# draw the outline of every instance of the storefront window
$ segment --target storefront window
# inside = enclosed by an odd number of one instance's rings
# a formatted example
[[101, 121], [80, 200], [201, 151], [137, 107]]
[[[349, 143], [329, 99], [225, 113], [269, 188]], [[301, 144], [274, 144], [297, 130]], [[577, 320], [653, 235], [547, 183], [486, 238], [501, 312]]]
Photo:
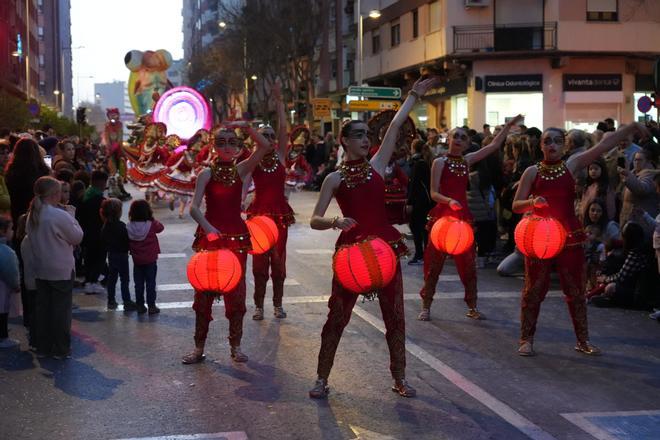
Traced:
[[639, 111], [637, 107], [637, 103], [639, 99], [643, 96], [647, 96], [651, 97], [652, 92], [638, 92], [634, 93], [634, 103], [633, 101], [634, 109], [634, 120], [638, 122], [643, 122], [647, 120], [652, 120], [656, 121], [658, 120], [657, 116], [658, 114], [656, 108], [652, 108], [649, 112], [645, 114]]
[[[543, 94], [532, 92], [530, 93], [488, 93], [486, 96], [486, 122], [492, 127], [503, 124], [506, 118], [513, 117], [518, 114], [524, 115], [524, 125], [531, 127], [543, 128]], [[476, 126], [472, 128], [478, 129]]]
[[457, 127], [461, 127], [468, 124], [468, 104], [467, 95], [459, 95], [457, 96], [453, 96], [451, 100], [451, 128]]

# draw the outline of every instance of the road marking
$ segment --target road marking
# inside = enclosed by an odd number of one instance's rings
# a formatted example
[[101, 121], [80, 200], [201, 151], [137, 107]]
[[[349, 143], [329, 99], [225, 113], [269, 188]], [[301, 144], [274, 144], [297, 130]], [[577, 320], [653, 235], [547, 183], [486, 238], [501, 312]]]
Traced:
[[[406, 338], [406, 350], [411, 354], [438, 372], [449, 381], [492, 411], [514, 427], [529, 437], [534, 440], [556, 440], [553, 436], [489, 393], [426, 351]], [[384, 322], [358, 305], [353, 309], [354, 313], [385, 335]]]
[[395, 437], [389, 436], [376, 432], [365, 429], [356, 425], [350, 425], [349, 423], [349, 427], [353, 433], [356, 437], [356, 440], [397, 440]]
[[[297, 296], [283, 297], [283, 304], [325, 303], [329, 300], [330, 296], [326, 294], [320, 295]], [[516, 298], [520, 297], [520, 291], [486, 291], [484, 292], [479, 292], [479, 297], [484, 298]], [[177, 301], [175, 302], [158, 302], [158, 307], [162, 309], [179, 309], [192, 307], [192, 301]], [[95, 306], [83, 307], [73, 310], [73, 314], [84, 312], [94, 311], [98, 312], [113, 311], [122, 312], [124, 307], [120, 304], [116, 310], [107, 310], [107, 306]], [[464, 299], [464, 291], [454, 291], [452, 292], [441, 292], [436, 295], [435, 300]], [[419, 300], [420, 298], [418, 294], [404, 294], [404, 300]], [[550, 291], [547, 296], [554, 297], [562, 296], [560, 291]], [[191, 291], [188, 293], [192, 294], [192, 287], [186, 288], [168, 289], [171, 290]], [[167, 286], [182, 286], [180, 285], [164, 285]], [[218, 305], [222, 306], [222, 301]]]
[[330, 255], [334, 254], [335, 251], [332, 249], [296, 249], [297, 254], [308, 255]]
[[163, 284], [157, 285], [157, 291], [173, 291], [188, 290], [192, 290], [192, 286], [188, 283], [181, 283], [179, 284]]
[[[653, 418], [660, 418], [660, 410], [653, 410], [649, 411], [627, 411], [605, 412], [564, 413], [560, 415], [586, 432], [598, 440], [618, 440], [622, 438], [635, 438], [634, 434], [644, 435], [644, 433], [634, 433], [626, 432], [626, 427], [635, 426], [639, 427], [639, 423], [635, 424], [633, 421], [629, 421], [621, 428], [615, 428], [611, 430], [604, 429], [598, 426], [590, 419], [602, 417], [620, 418], [645, 416]], [[648, 433], [652, 436], [644, 438], [649, 438], [658, 433]]]
[[[284, 286], [299, 286], [300, 284], [298, 281], [292, 278], [286, 278], [284, 282]], [[267, 287], [272, 287], [272, 281], [270, 278], [267, 283]], [[252, 278], [250, 281], [250, 285], [254, 285], [254, 281]]]
[[188, 256], [184, 253], [161, 253], [160, 255], [159, 253], [159, 258], [164, 259], [181, 258], [185, 258]]
[[237, 432], [229, 432], [215, 433], [201, 434], [179, 435], [164, 436], [148, 437], [130, 438], [114, 439], [117, 440], [200, 440], [204, 439], [213, 440], [248, 440], [248, 436], [244, 431]]

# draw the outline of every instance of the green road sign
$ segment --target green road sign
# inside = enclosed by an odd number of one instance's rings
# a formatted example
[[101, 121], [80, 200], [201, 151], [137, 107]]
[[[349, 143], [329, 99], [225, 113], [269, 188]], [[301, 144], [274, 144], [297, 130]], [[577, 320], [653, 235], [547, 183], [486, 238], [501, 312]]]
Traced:
[[401, 99], [401, 89], [392, 87], [372, 87], [354, 86], [350, 86], [348, 90], [348, 95], [369, 98], [392, 99]]

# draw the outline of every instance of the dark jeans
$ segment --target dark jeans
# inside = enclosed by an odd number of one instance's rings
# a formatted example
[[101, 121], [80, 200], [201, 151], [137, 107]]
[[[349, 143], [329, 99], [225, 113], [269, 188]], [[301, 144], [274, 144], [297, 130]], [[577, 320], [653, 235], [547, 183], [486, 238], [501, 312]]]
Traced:
[[94, 283], [98, 282], [99, 277], [104, 271], [106, 255], [105, 249], [97, 244], [88, 243], [83, 247], [85, 278], [86, 283]]
[[72, 311], [72, 299], [73, 279], [53, 281], [36, 279], [37, 288], [35, 321], [36, 329], [36, 340], [38, 352], [46, 354], [63, 355], [70, 355], [71, 348], [70, 344]]
[[144, 305], [145, 303], [144, 293], [146, 284], [147, 303], [149, 307], [155, 306], [156, 298], [156, 286], [157, 262], [143, 265], [134, 265], [133, 275], [135, 288], [136, 302], [139, 305]]
[[108, 252], [108, 270], [107, 285], [106, 283], [108, 301], [109, 303], [116, 302], [115, 296], [117, 279], [120, 278], [120, 284], [122, 300], [124, 304], [131, 301], [129, 287], [130, 278], [129, 277], [129, 270], [128, 253], [114, 252]]
[[415, 248], [414, 260], [422, 260], [424, 255], [424, 251], [428, 243], [428, 232], [426, 229], [427, 217], [429, 209], [419, 209], [413, 208], [410, 218], [409, 226], [413, 237]]

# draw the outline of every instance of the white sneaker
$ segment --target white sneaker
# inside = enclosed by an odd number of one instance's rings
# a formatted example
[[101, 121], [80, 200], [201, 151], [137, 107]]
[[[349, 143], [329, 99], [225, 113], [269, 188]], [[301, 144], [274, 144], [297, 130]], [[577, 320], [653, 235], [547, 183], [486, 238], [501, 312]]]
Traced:
[[9, 338], [3, 338], [5, 339], [0, 339], [0, 349], [12, 348], [17, 346], [21, 343], [17, 340], [16, 340]]
[[650, 314], [649, 313], [649, 318], [652, 319], [656, 320], [660, 320], [660, 309], [654, 309], [654, 312]]

